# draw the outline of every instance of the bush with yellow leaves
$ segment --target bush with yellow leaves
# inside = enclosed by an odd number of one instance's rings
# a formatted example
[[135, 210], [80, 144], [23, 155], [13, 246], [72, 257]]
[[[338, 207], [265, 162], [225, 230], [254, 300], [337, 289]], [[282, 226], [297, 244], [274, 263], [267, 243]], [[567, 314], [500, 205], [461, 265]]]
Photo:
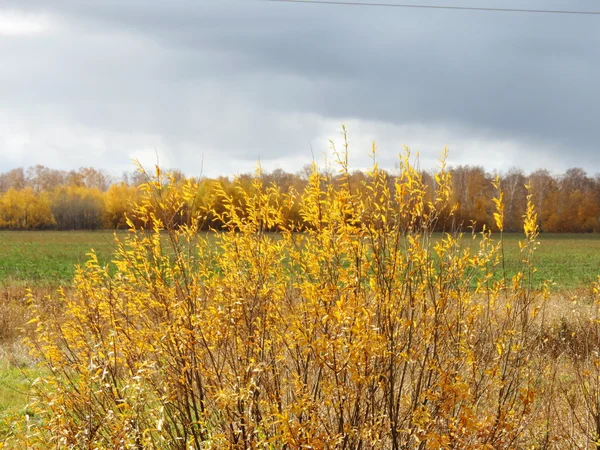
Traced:
[[[374, 163], [360, 191], [350, 186], [346, 150], [337, 154], [339, 174], [323, 175], [314, 165], [305, 192], [282, 194], [275, 185], [264, 186], [258, 171], [250, 189], [240, 189], [235, 198], [217, 188], [221, 210], [193, 208], [197, 187], [192, 181], [176, 183], [158, 169], [146, 182], [127, 237], [118, 241], [111, 267], [102, 267], [94, 254], [76, 273], [74, 289], [54, 300], [30, 298], [37, 330], [30, 344], [45, 374], [36, 384], [35, 414], [22, 431], [6, 439], [8, 448], [176, 449], [305, 449], [521, 448], [543, 438], [530, 429], [541, 414], [536, 395], [544, 373], [543, 360], [529, 357], [540, 345], [532, 328], [545, 297], [532, 283], [532, 258], [537, 236], [536, 218], [530, 200], [525, 219], [521, 272], [510, 279], [494, 276], [502, 267], [502, 240], [492, 240], [488, 229], [478, 235], [431, 234], [440, 216], [452, 214], [451, 181], [443, 155], [432, 192], [426, 187], [408, 152], [400, 156], [400, 172], [392, 179]], [[204, 221], [217, 219], [225, 225], [225, 232], [199, 233]], [[503, 210], [501, 193], [496, 200], [495, 224], [502, 231]], [[301, 212], [302, 229], [289, 216], [293, 208]]]

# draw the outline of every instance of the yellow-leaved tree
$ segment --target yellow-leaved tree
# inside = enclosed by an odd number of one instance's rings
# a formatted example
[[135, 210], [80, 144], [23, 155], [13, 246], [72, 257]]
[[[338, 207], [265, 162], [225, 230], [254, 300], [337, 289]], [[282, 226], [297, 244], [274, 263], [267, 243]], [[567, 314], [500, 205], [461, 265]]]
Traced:
[[113, 184], [109, 187], [104, 196], [104, 213], [103, 222], [105, 227], [111, 229], [119, 229], [128, 228], [127, 223], [127, 215], [131, 216], [132, 209], [138, 195], [138, 190], [136, 186], [130, 186], [122, 182], [118, 184]]
[[43, 193], [36, 193], [32, 188], [24, 188], [19, 190], [14, 189], [10, 189], [2, 195], [0, 195], [0, 228], [27, 230], [32, 229], [46, 229], [56, 224], [51, 210], [47, 194]]

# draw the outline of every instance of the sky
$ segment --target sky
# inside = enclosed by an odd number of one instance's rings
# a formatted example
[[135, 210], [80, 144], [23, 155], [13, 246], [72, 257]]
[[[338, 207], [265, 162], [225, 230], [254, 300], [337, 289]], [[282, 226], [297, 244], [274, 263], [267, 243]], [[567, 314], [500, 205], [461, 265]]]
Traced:
[[[405, 145], [419, 158], [421, 168], [432, 169], [445, 146], [449, 148], [449, 165], [479, 165], [491, 172], [517, 167], [529, 172], [542, 167], [558, 174], [571, 167], [583, 167], [590, 175], [600, 172], [600, 15], [586, 16], [276, 3], [257, 0], [1, 0], [0, 15], [0, 171], [39, 164], [65, 170], [90, 166], [117, 174], [134, 170], [133, 158], [150, 167], [157, 162], [164, 168], [177, 168], [189, 175], [218, 176], [253, 171], [258, 161], [266, 171], [280, 168], [294, 173], [310, 162], [331, 160], [330, 140], [341, 149], [341, 126], [348, 128], [351, 168], [362, 169], [369, 167], [371, 142], [376, 140], [378, 164], [393, 170]], [[485, 0], [485, 6], [600, 11], [597, 0]], [[472, 6], [482, 6], [482, 0], [404, 0], [400, 3]]]

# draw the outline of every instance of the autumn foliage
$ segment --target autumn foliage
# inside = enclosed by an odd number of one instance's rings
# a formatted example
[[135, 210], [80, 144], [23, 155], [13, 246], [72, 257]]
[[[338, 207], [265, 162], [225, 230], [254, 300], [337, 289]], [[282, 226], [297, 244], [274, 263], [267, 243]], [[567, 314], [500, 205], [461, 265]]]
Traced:
[[[100, 170], [85, 168], [69, 172], [35, 166], [26, 170], [15, 169], [0, 175], [0, 229], [56, 229], [63, 230], [126, 229], [125, 214], [133, 217], [133, 204], [141, 198], [140, 186], [148, 181], [143, 173], [124, 174], [120, 180]], [[499, 175], [505, 205], [504, 230], [521, 231], [529, 192], [538, 214], [538, 223], [541, 232], [600, 232], [600, 176], [590, 177], [582, 169], [573, 168], [560, 175], [551, 175], [548, 171], [540, 170], [527, 174], [515, 168]], [[495, 177], [480, 167], [456, 166], [447, 170], [452, 175], [451, 200], [456, 207], [453, 216], [445, 214], [435, 225], [437, 231], [451, 231], [473, 227], [480, 232], [483, 226], [494, 228], [494, 207], [491, 199], [497, 191], [493, 184]], [[253, 174], [241, 174], [233, 179], [225, 177], [212, 179], [204, 177], [195, 178], [195, 198], [188, 213], [199, 214], [209, 203], [218, 211], [223, 211], [222, 198], [214, 195], [219, 186], [238, 202], [243, 202], [244, 195], [251, 194]], [[312, 168], [307, 166], [296, 174], [287, 173], [280, 169], [260, 175], [266, 185], [275, 183], [282, 193], [301, 192], [306, 188]], [[353, 191], [361, 191], [369, 174], [362, 171], [348, 172], [347, 181]], [[418, 171], [430, 199], [436, 184], [434, 172]], [[222, 222], [208, 218], [202, 225], [203, 230], [223, 228]], [[173, 171], [171, 183], [182, 184], [186, 178], [180, 171]], [[296, 221], [302, 222], [297, 203], [294, 208], [286, 213]], [[323, 172], [325, 178], [329, 177], [333, 183], [340, 181], [338, 174]], [[380, 168], [380, 173], [391, 181], [395, 175]]]
[[[275, 183], [266, 184], [260, 171], [246, 184], [214, 185], [214, 203], [199, 204], [197, 181], [178, 181], [158, 169], [141, 187], [138, 200], [126, 222], [131, 232], [118, 245], [111, 268], [101, 266], [94, 254], [77, 273], [73, 291], [52, 299], [29, 298], [37, 330], [29, 343], [43, 370], [27, 422], [6, 443], [16, 448], [281, 449], [547, 448], [565, 437], [546, 403], [553, 388], [547, 382], [556, 367], [543, 334], [546, 287], [532, 285], [533, 259], [539, 227], [532, 193], [526, 195], [521, 270], [510, 279], [502, 275], [502, 240], [492, 240], [488, 226], [477, 234], [449, 234], [433, 239], [435, 226], [458, 213], [444, 155], [432, 189], [412, 163], [409, 151], [401, 155], [399, 175], [391, 177], [374, 163], [357, 188], [351, 183], [346, 150], [337, 154], [339, 171], [335, 177], [325, 175], [313, 166], [303, 191], [283, 190]], [[499, 178], [491, 202], [493, 226], [502, 232], [505, 224], [506, 193]], [[198, 233], [208, 223], [219, 223], [224, 232], [213, 234]], [[599, 433], [578, 431], [581, 443], [600, 438]], [[591, 417], [573, 406], [571, 416], [583, 422]], [[589, 398], [588, 393], [574, 393], [574, 398]]]

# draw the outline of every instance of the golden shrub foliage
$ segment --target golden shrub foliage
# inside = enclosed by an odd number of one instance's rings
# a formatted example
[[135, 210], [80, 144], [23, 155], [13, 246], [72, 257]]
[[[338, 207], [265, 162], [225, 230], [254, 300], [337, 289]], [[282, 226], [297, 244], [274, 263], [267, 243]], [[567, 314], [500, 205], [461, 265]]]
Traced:
[[[282, 194], [276, 184], [264, 185], [259, 170], [249, 189], [240, 187], [235, 195], [215, 187], [221, 210], [216, 212], [207, 202], [200, 213], [189, 215], [199, 187], [192, 181], [176, 184], [158, 169], [144, 186], [127, 238], [118, 241], [111, 269], [100, 265], [94, 254], [77, 272], [74, 291], [56, 301], [30, 298], [38, 328], [31, 345], [44, 370], [27, 426], [7, 440], [7, 445], [20, 448], [169, 449], [358, 449], [525, 448], [544, 441], [544, 426], [537, 426], [544, 408], [537, 395], [547, 371], [544, 358], [531, 358], [541, 344], [533, 329], [547, 290], [532, 285], [532, 257], [536, 246], [537, 220], [530, 198], [526, 212], [521, 271], [511, 279], [493, 276], [502, 268], [502, 241], [492, 240], [488, 229], [477, 235], [431, 235], [439, 215], [452, 213], [451, 180], [443, 156], [431, 196], [407, 150], [400, 158], [400, 172], [393, 180], [374, 163], [359, 191], [350, 187], [346, 149], [337, 155], [339, 175], [334, 182], [314, 166], [305, 191]], [[198, 233], [204, 221], [217, 219], [225, 225], [224, 233]], [[502, 230], [503, 208], [501, 192], [495, 202], [497, 227]], [[298, 211], [305, 226], [300, 232], [289, 211]]]

